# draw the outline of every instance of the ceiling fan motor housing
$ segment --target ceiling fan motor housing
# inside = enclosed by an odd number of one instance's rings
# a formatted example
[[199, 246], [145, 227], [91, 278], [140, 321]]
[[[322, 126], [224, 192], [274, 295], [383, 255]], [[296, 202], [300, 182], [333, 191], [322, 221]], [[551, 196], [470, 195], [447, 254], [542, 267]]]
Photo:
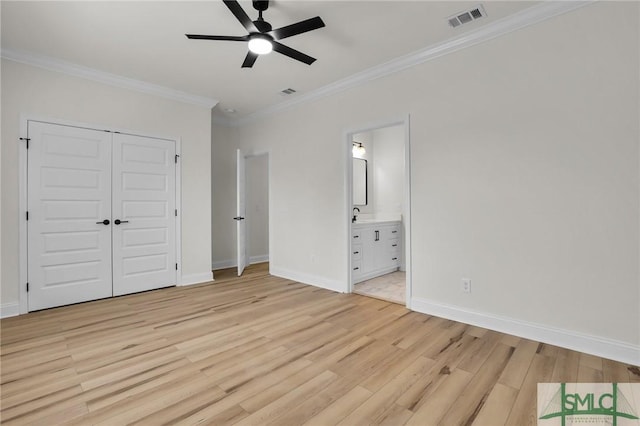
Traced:
[[268, 9], [269, 3], [269, 1], [267, 0], [253, 0], [253, 6], [256, 10], [260, 11], [264, 11]]

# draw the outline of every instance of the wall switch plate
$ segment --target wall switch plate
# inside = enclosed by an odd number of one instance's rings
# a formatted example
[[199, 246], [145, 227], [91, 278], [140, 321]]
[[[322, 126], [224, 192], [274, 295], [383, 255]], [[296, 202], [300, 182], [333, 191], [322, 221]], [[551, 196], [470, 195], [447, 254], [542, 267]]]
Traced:
[[461, 288], [463, 293], [471, 293], [471, 279], [467, 278], [462, 278], [462, 283]]

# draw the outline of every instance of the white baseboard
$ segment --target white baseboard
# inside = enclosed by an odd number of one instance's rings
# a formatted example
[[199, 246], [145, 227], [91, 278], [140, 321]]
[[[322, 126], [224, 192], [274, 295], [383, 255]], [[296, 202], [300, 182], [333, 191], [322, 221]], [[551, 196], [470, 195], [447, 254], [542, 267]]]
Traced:
[[384, 275], [395, 272], [399, 270], [398, 266], [388, 268], [380, 269], [364, 274], [358, 275], [354, 274], [353, 279], [353, 285], [379, 276]]
[[237, 261], [235, 260], [225, 260], [221, 261], [217, 261], [212, 263], [212, 270], [213, 270], [225, 269], [235, 267], [237, 266]]
[[12, 317], [15, 316], [19, 315], [19, 303], [17, 302], [12, 302], [8, 303], [0, 304], [0, 318]]
[[540, 324], [469, 310], [454, 306], [429, 301], [421, 298], [413, 297], [411, 307], [415, 311], [489, 329], [581, 352], [634, 365], [640, 365], [640, 346], [596, 336], [581, 333], [569, 330], [555, 328]]
[[271, 265], [270, 268], [270, 274], [275, 276], [310, 285], [342, 293], [346, 293], [346, 283], [335, 280], [331, 280], [324, 277], [317, 276], [301, 272], [278, 267]]
[[269, 260], [269, 255], [267, 254], [265, 255], [251, 256], [249, 260], [250, 260], [250, 264], [254, 264], [268, 262]]
[[[223, 269], [232, 268], [237, 266], [237, 259], [229, 260], [217, 261], [212, 263], [212, 270], [216, 270]], [[261, 263], [269, 261], [269, 256], [267, 253], [266, 255], [252, 256], [250, 257], [249, 262], [251, 264]]]
[[184, 286], [214, 281], [213, 273], [210, 271], [208, 272], [200, 273], [183, 275], [181, 281], [180, 286]]

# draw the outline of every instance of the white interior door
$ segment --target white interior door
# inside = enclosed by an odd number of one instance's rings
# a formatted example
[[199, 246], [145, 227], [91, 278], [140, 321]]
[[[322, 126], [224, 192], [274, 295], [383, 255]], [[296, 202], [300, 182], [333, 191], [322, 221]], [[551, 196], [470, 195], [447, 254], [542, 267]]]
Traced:
[[175, 141], [170, 141], [123, 134], [113, 134], [113, 201], [112, 205], [113, 231], [113, 295], [119, 295], [176, 285], [176, 268], [175, 171]]
[[28, 303], [29, 310], [35, 310], [112, 296], [111, 245], [111, 134], [107, 132], [29, 121], [28, 126], [29, 147], [28, 154], [28, 219], [27, 223], [28, 245], [28, 280], [29, 284]]
[[246, 215], [246, 160], [241, 150], [237, 150], [237, 207], [235, 220], [237, 224], [237, 270], [238, 276], [241, 276], [247, 264], [247, 243], [245, 213]]

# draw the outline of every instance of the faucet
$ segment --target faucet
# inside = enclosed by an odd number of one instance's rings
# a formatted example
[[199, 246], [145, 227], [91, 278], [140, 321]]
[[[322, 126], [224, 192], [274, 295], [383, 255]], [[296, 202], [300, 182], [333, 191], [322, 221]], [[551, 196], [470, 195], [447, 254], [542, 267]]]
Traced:
[[355, 223], [357, 219], [357, 214], [360, 213], [360, 209], [357, 207], [355, 207], [354, 206], [353, 211], [352, 223]]

